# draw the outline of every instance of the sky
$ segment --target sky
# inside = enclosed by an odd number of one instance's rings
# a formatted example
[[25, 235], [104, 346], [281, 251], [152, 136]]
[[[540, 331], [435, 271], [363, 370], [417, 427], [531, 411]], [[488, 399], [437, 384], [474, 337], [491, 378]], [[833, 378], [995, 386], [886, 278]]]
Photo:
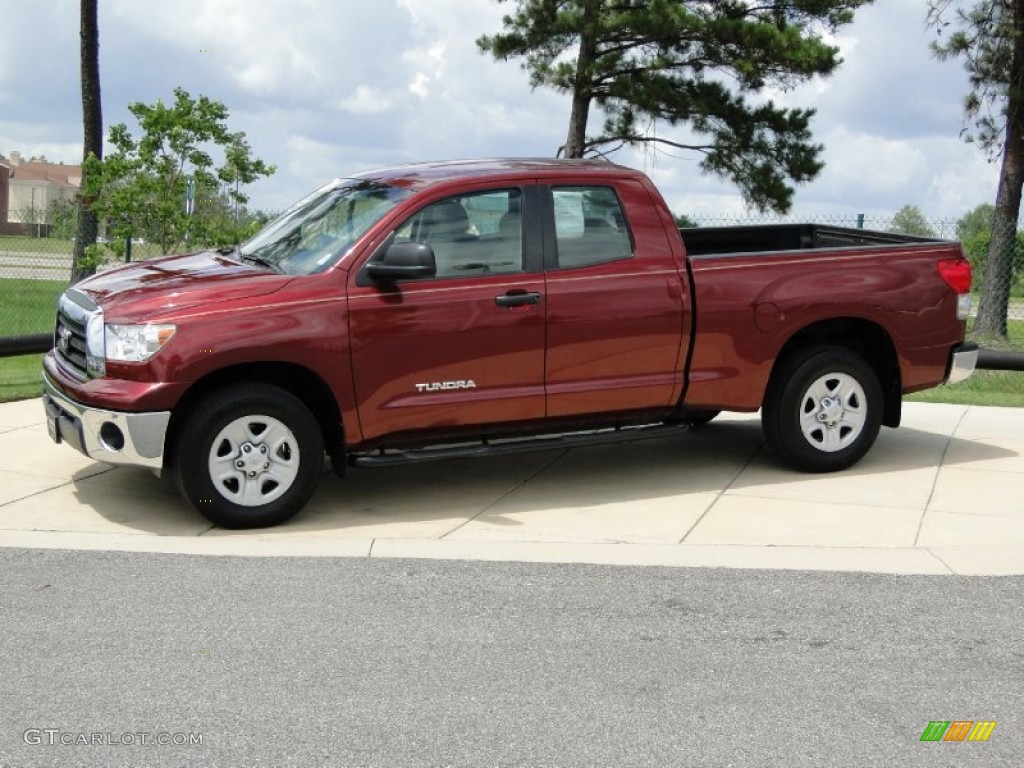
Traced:
[[[500, 62], [479, 53], [474, 41], [482, 34], [498, 32], [510, 5], [486, 0], [99, 0], [101, 86], [105, 130], [117, 122], [136, 128], [127, 106], [134, 102], [172, 101], [175, 86], [222, 101], [230, 109], [229, 129], [245, 132], [256, 156], [277, 166], [277, 174], [247, 187], [253, 208], [278, 211], [333, 178], [380, 166], [426, 160], [504, 156], [551, 156], [565, 140], [569, 113], [569, 97], [547, 89], [532, 90], [518, 61]], [[834, 37], [844, 61], [835, 75], [769, 97], [789, 107], [815, 107], [814, 140], [825, 145], [825, 170], [811, 183], [798, 187], [790, 219], [891, 215], [903, 205], [917, 205], [929, 219], [955, 219], [978, 204], [994, 201], [998, 168], [960, 137], [967, 79], [959, 62], [938, 62], [930, 52], [924, 0], [876, 0]], [[81, 110], [78, 50], [78, 0], [0, 0], [0, 154], [45, 155], [49, 161], [81, 161]], [[695, 154], [626, 148], [611, 159], [649, 173], [673, 209], [704, 221], [745, 216], [748, 211], [733, 184], [701, 173]], [[590, 129], [600, 129], [601, 116], [593, 114]], [[672, 137], [671, 129], [658, 127], [659, 136]]]

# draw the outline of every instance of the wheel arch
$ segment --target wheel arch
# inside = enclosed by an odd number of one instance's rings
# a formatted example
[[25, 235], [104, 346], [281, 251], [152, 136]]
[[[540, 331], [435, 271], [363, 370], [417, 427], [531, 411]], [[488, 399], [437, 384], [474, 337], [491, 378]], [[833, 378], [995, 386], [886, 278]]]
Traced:
[[235, 365], [211, 373], [192, 383], [172, 412], [165, 444], [165, 455], [172, 462], [176, 455], [180, 434], [188, 416], [200, 401], [214, 393], [237, 384], [259, 382], [276, 386], [290, 393], [303, 402], [320, 426], [325, 448], [330, 455], [344, 451], [344, 434], [339, 406], [329, 386], [318, 374], [300, 365], [282, 362], [260, 362]]
[[875, 371], [882, 386], [884, 401], [882, 424], [889, 427], [898, 427], [901, 419], [902, 392], [900, 368], [895, 346], [889, 333], [880, 325], [867, 319], [856, 317], [844, 317], [819, 321], [802, 328], [791, 336], [783, 346], [776, 358], [768, 382], [769, 389], [777, 384], [777, 373], [794, 354], [811, 346], [832, 345], [844, 347], [862, 356]]

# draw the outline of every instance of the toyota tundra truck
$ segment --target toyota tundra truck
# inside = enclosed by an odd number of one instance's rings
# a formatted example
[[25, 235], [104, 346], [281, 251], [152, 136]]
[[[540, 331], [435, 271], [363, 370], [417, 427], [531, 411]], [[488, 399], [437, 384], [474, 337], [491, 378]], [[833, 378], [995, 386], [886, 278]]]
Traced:
[[402, 165], [335, 180], [294, 205], [249, 240], [235, 247], [126, 264], [69, 287], [58, 303], [53, 349], [44, 357], [44, 403], [50, 435], [100, 462], [145, 466], [174, 479], [195, 509], [218, 526], [240, 528], [276, 525], [296, 514], [315, 491], [326, 457], [340, 476], [347, 466], [366, 467], [617, 441], [686, 431], [723, 411], [760, 412], [765, 437], [776, 458], [798, 470], [823, 473], [852, 466], [872, 447], [881, 426], [899, 426], [902, 395], [970, 376], [978, 351], [963, 340], [970, 307], [971, 270], [958, 243], [830, 226], [788, 225], [679, 230], [663, 198], [643, 173], [603, 161], [500, 159]]

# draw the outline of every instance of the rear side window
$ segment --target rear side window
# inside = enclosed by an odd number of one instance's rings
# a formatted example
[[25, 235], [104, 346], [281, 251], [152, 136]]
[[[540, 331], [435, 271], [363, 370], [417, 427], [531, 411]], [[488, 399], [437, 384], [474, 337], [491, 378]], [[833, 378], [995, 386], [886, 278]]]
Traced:
[[620, 201], [613, 188], [596, 186], [592, 187], [556, 187], [552, 188], [558, 260], [558, 268], [576, 268], [629, 258], [633, 255], [632, 242]]

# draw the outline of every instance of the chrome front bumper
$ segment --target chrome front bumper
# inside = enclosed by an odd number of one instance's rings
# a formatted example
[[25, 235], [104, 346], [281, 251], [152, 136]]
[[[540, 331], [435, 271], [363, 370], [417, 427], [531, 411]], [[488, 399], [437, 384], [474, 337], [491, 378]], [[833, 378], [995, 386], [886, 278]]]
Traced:
[[979, 350], [976, 344], [970, 343], [965, 343], [954, 348], [951, 357], [949, 372], [944, 384], [954, 384], [970, 377], [976, 368]]
[[60, 392], [44, 374], [44, 393], [42, 397], [50, 436], [57, 443], [66, 442], [77, 450], [95, 460], [111, 464], [132, 465], [160, 469], [163, 464], [163, 453], [170, 412], [131, 413], [98, 409], [78, 403]]

